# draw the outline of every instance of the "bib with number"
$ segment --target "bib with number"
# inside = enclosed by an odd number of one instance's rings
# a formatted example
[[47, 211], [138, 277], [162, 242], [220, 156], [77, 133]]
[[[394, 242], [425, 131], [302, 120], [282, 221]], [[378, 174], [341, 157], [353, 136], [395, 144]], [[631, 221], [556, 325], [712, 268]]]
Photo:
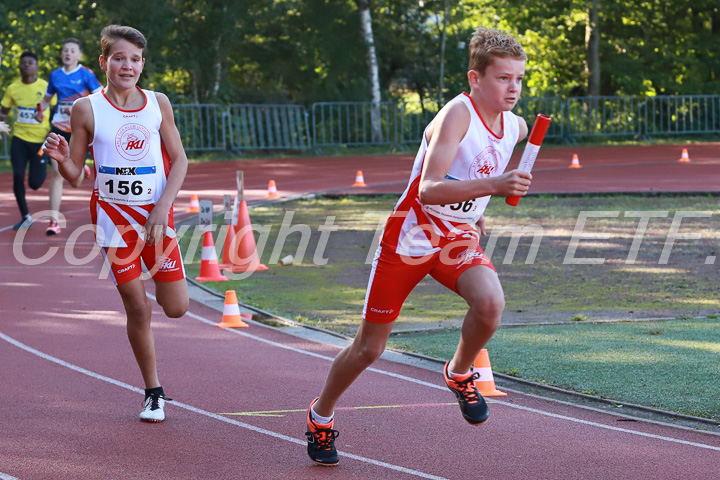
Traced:
[[446, 205], [423, 205], [423, 210], [428, 213], [434, 216], [447, 221], [473, 224], [476, 219], [478, 209], [480, 204], [479, 199], [477, 199], [468, 200], [464, 202]]
[[[478, 198], [458, 203], [443, 205], [427, 205], [423, 204], [423, 210], [427, 213], [444, 220], [454, 222], [467, 223], [471, 224], [475, 223], [478, 209], [480, 205]], [[461, 180], [446, 173], [445, 179], [460, 181]]]
[[63, 122], [69, 122], [71, 117], [71, 110], [74, 102], [58, 102], [57, 107], [56, 113], [53, 117], [53, 124], [57, 124]]
[[36, 109], [22, 106], [18, 106], [18, 116], [16, 122], [20, 123], [27, 124], [39, 125], [40, 123], [35, 118]]
[[155, 199], [156, 178], [157, 172], [155, 166], [128, 167], [118, 167], [100, 166], [97, 176], [98, 196], [99, 200], [113, 203], [129, 205], [145, 205], [154, 203]]

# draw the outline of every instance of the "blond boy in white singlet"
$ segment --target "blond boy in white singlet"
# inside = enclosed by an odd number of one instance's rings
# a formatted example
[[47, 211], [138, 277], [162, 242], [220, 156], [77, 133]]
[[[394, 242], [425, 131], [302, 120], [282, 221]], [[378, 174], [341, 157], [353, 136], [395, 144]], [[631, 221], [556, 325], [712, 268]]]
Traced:
[[352, 344], [339, 353], [334, 361], [319, 397], [312, 402], [307, 414], [307, 452], [311, 459], [320, 465], [336, 465], [339, 459], [333, 442], [338, 434], [334, 427], [334, 408], [340, 397], [359, 375], [383, 353], [395, 319], [410, 291], [428, 274], [465, 299], [469, 308], [464, 320], [457, 350], [444, 369], [444, 382], [457, 398], [463, 418], [474, 426], [484, 423], [489, 417], [488, 406], [473, 383], [478, 376], [472, 369], [473, 362], [498, 327], [504, 306], [504, 294], [494, 267], [479, 246], [480, 234], [484, 234], [483, 213], [491, 195], [520, 196], [527, 194], [531, 178], [529, 173], [517, 170], [504, 173], [515, 145], [528, 134], [526, 121], [510, 112], [520, 97], [525, 69], [526, 55], [516, 38], [498, 30], [478, 27], [471, 40], [468, 79], [471, 92], [459, 95], [444, 106], [425, 130], [408, 185], [387, 222], [375, 257], [367, 290], [362, 322]]

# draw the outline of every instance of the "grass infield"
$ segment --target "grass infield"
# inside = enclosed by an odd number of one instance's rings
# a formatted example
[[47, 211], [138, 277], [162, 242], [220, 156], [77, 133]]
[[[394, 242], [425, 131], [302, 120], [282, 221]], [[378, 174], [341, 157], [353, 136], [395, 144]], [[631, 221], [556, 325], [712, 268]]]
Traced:
[[[715, 315], [708, 318], [654, 322], [528, 326], [500, 329], [487, 345], [494, 371], [587, 394], [720, 421], [720, 387], [718, 383], [718, 366], [720, 359], [720, 316]], [[459, 337], [458, 328], [439, 331], [397, 335], [391, 338], [390, 346], [440, 358], [451, 358]]]
[[[503, 324], [525, 326], [500, 330], [488, 345], [494, 370], [558, 386], [617, 399], [720, 420], [720, 385], [717, 381], [720, 356], [720, 333], [717, 316], [720, 311], [720, 257], [720, 233], [717, 228], [720, 203], [713, 196], [597, 196], [573, 197], [536, 196], [524, 198], [519, 207], [508, 207], [501, 198], [493, 198], [487, 210], [487, 232], [483, 245], [495, 264], [507, 298]], [[353, 335], [358, 326], [377, 235], [398, 197], [374, 197], [320, 198], [251, 208], [252, 224], [262, 226], [255, 235], [262, 262], [270, 269], [239, 280], [207, 285], [220, 291], [236, 289], [239, 300], [295, 320]], [[398, 332], [434, 330], [430, 333], [405, 333], [391, 338], [394, 346], [448, 359], [458, 342], [458, 328], [466, 311], [465, 302], [428, 277], [409, 296], [395, 327]], [[199, 274], [200, 251], [186, 253], [188, 278]], [[287, 255], [293, 255], [297, 264], [281, 267], [276, 261]], [[191, 237], [187, 234], [180, 242], [185, 254]], [[597, 319], [635, 322], [593, 324]], [[639, 322], [660, 317], [665, 321]], [[533, 325], [542, 321], [559, 325]]]

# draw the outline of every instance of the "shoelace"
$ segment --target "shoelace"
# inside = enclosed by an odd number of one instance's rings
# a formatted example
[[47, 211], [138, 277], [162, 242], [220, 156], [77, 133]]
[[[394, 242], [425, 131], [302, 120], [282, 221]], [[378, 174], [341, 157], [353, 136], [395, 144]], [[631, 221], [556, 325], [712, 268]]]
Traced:
[[308, 436], [308, 441], [313, 442], [315, 439], [318, 446], [320, 450], [331, 450], [333, 441], [339, 436], [339, 431], [327, 428], [328, 429], [321, 429], [319, 428], [314, 431], [310, 431], [306, 432], [307, 438]]
[[160, 409], [159, 402], [160, 397], [166, 401], [172, 401], [172, 399], [171, 398], [167, 398], [163, 395], [156, 395], [152, 394], [145, 398], [143, 404], [147, 407], [146, 403], [149, 397], [150, 401], [151, 399], [150, 406], [150, 411], [154, 411]]
[[465, 398], [465, 401], [469, 403], [475, 403], [479, 401], [478, 393], [474, 383], [480, 376], [479, 372], [475, 372], [464, 380], [460, 381], [452, 379], [458, 386], [458, 390], [462, 393]]

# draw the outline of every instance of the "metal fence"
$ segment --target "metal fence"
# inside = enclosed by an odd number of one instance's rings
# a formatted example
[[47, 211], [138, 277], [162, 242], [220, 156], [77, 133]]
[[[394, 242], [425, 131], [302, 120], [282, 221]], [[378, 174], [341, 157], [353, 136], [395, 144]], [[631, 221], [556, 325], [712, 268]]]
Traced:
[[[336, 146], [419, 145], [423, 130], [440, 108], [438, 102], [420, 102], [383, 102], [375, 107], [369, 102], [321, 102], [312, 104], [309, 111], [303, 105], [254, 105], [180, 104], [174, 106], [175, 121], [186, 151], [191, 151], [296, 150]], [[658, 136], [706, 134], [720, 134], [720, 95], [688, 95], [682, 96], [629, 97], [620, 96], [523, 98], [519, 101], [514, 111], [531, 125], [537, 113], [544, 113], [554, 118], [545, 138], [571, 142], [583, 137], [632, 138], [651, 139]], [[9, 141], [0, 141], [0, 159], [9, 158]], [[373, 114], [379, 118], [381, 129], [373, 135], [372, 126]]]
[[[367, 145], [381, 145], [398, 143], [399, 127], [397, 115], [397, 104], [389, 102], [382, 102], [374, 107], [371, 102], [320, 102], [312, 104], [313, 146], [318, 147], [342, 145], [352, 146]], [[381, 128], [377, 134], [373, 134], [372, 123], [373, 114], [379, 116]]]
[[553, 120], [549, 127], [545, 138], [552, 139], [563, 139], [567, 136], [566, 127], [568, 122], [567, 113], [567, 106], [564, 100], [559, 97], [546, 97], [542, 98], [521, 98], [514, 109], [514, 113], [524, 118], [527, 122], [529, 127], [532, 128], [532, 123], [538, 113], [542, 113], [551, 116]]
[[563, 121], [567, 137], [579, 137], [602, 136], [610, 137], [631, 136], [642, 136], [642, 100], [634, 97], [575, 97], [565, 100], [567, 114]]
[[174, 112], [175, 122], [181, 137], [186, 151], [210, 151], [225, 150], [227, 145], [225, 136], [227, 111], [224, 106], [213, 104], [179, 104], [174, 106]]
[[307, 114], [305, 108], [299, 105], [260, 105], [238, 104], [227, 107], [227, 115], [230, 127], [228, 136], [229, 146], [231, 150], [304, 149], [310, 148], [310, 138]]
[[694, 95], [692, 96], [658, 96], [648, 98], [645, 103], [645, 135], [712, 134], [720, 131], [720, 96], [714, 95]]

